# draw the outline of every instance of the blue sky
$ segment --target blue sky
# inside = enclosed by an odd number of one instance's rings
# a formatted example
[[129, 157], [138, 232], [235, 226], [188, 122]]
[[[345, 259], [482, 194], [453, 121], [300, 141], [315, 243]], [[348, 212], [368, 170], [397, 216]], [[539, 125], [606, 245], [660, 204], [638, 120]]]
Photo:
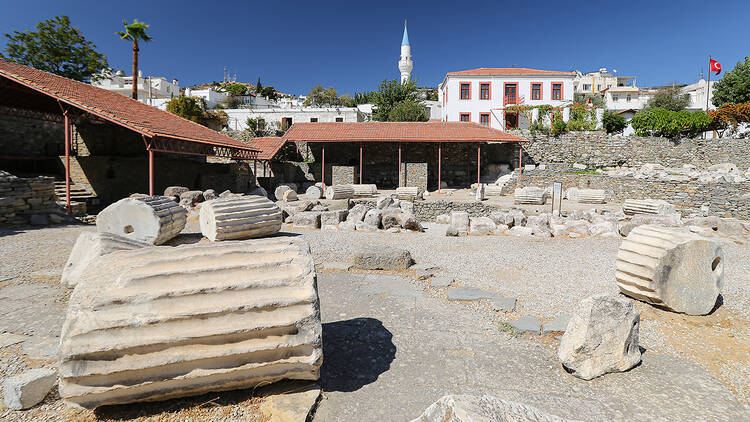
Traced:
[[225, 66], [242, 81], [255, 83], [259, 75], [264, 85], [273, 85], [284, 93], [305, 94], [316, 84], [335, 87], [342, 94], [375, 89], [381, 80], [398, 78], [397, 64], [404, 18], [408, 20], [415, 75], [420, 85], [436, 86], [447, 72], [478, 67], [508, 67], [512, 65], [545, 69], [593, 71], [601, 67], [618, 70], [619, 75], [637, 75], [638, 86], [695, 82], [702, 67], [705, 73], [709, 53], [721, 62], [726, 72], [750, 53], [750, 2], [742, 0], [608, 1], [579, 2], [534, 0], [453, 2], [431, 1], [230, 1], [113, 1], [0, 0], [0, 33], [32, 29], [37, 22], [64, 13], [108, 57], [111, 67], [130, 70], [130, 46], [115, 36], [123, 20], [137, 18], [150, 24], [154, 42], [142, 46], [140, 61], [143, 73], [179, 79], [182, 86], [222, 79]]

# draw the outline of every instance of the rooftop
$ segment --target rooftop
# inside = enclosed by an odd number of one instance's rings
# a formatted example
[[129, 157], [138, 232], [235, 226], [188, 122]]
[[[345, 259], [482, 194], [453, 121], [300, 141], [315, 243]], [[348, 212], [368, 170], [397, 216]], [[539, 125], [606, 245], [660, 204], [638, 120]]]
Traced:
[[475, 123], [457, 122], [427, 121], [429, 122], [314, 122], [294, 123], [286, 133], [284, 137], [287, 141], [336, 142], [524, 142], [528, 140], [514, 134], [495, 129]]
[[479, 75], [477, 76], [492, 75], [550, 75], [573, 76], [575, 72], [569, 72], [546, 70], [526, 68], [479, 68], [475, 69], [471, 69], [461, 71], [449, 72], [448, 75]]
[[273, 158], [284, 145], [286, 143], [286, 139], [281, 137], [256, 137], [251, 140], [248, 145], [260, 151], [257, 157], [260, 160], [269, 160]]

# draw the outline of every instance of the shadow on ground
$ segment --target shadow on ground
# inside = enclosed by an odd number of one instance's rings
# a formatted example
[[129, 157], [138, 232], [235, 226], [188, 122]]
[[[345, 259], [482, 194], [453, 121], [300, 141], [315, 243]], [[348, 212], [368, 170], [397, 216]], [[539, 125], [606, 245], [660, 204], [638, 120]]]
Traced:
[[383, 373], [389, 370], [391, 362], [395, 359], [396, 347], [392, 341], [393, 335], [379, 320], [371, 318], [356, 318], [354, 319], [323, 324], [323, 346], [324, 360], [321, 370], [321, 385], [324, 391], [332, 391], [351, 392], [375, 381]]

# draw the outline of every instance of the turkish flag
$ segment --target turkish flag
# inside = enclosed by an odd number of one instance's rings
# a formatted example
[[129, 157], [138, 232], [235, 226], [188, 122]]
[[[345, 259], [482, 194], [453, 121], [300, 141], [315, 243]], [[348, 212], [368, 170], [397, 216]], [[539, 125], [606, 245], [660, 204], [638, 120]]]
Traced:
[[710, 71], [712, 71], [716, 72], [716, 75], [720, 74], [722, 69], [721, 65], [719, 62], [712, 59], [710, 59]]

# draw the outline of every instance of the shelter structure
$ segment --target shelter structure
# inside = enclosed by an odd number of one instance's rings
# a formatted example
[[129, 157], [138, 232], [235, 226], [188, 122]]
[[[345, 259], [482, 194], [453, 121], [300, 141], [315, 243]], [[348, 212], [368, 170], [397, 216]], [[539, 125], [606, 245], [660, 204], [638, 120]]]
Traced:
[[[141, 142], [147, 154], [148, 168], [148, 193], [154, 195], [155, 153], [161, 153], [166, 157], [171, 157], [175, 154], [204, 157], [220, 157], [237, 160], [251, 160], [257, 157], [259, 150], [203, 126], [113, 92], [11, 62], [0, 60], [0, 115], [51, 122], [50, 129], [57, 129], [62, 119], [66, 196], [66, 206], [70, 212], [71, 158], [74, 138], [82, 137], [87, 130], [95, 135], [89, 137], [89, 141], [76, 147], [86, 149], [90, 152], [99, 150], [124, 154], [139, 154], [135, 149]], [[38, 144], [25, 153], [14, 154], [14, 141], [21, 149], [33, 143], [28, 129], [25, 139], [11, 140], [18, 133], [1, 124], [3, 140], [9, 139], [7, 149], [1, 153], [6, 159], [33, 158], [40, 154]], [[123, 172], [123, 177], [118, 178], [117, 183], [132, 186], [134, 181], [125, 179], [134, 174]], [[111, 168], [98, 174], [104, 178], [115, 179], [114, 175], [108, 173]], [[53, 143], [51, 154], [56, 156], [58, 144]], [[108, 130], [104, 136], [98, 126], [105, 126]], [[174, 173], [185, 172], [185, 165]], [[75, 137], [73, 132], [74, 126], [78, 129]]]
[[493, 183], [500, 173], [511, 168], [521, 170], [523, 160], [522, 144], [528, 140], [513, 134], [475, 123], [430, 121], [424, 122], [294, 123], [284, 136], [287, 141], [298, 143], [298, 149], [310, 149], [318, 168], [313, 171], [321, 176], [319, 182], [332, 184], [343, 183], [372, 183], [384, 188], [407, 186], [417, 186], [426, 189], [438, 190], [446, 186], [465, 187], [473, 183]]

